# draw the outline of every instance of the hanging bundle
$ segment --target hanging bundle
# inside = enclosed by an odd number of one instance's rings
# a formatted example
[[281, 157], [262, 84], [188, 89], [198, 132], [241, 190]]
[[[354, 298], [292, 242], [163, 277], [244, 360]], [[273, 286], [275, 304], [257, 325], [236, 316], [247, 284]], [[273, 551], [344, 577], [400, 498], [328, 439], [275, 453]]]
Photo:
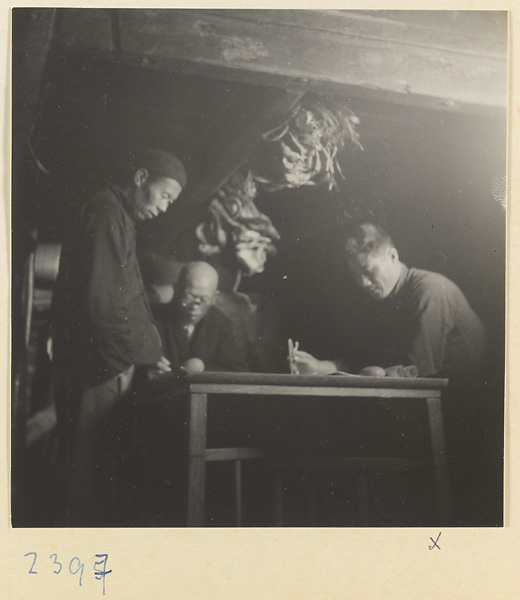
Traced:
[[254, 201], [260, 189], [270, 191], [325, 183], [329, 190], [337, 187], [336, 174], [343, 176], [338, 160], [338, 154], [348, 141], [362, 149], [356, 129], [359, 119], [345, 106], [323, 106], [319, 99], [307, 99], [305, 103], [296, 105], [290, 115], [276, 128], [263, 134], [261, 145], [245, 166], [231, 176], [209, 203], [207, 218], [196, 227], [199, 253], [208, 258], [224, 250], [246, 276], [262, 272], [267, 258], [273, 256], [276, 251], [274, 244], [280, 237], [269, 218], [259, 211]]
[[252, 159], [251, 164], [255, 180], [267, 191], [311, 185], [327, 184], [329, 191], [337, 187], [336, 175], [343, 177], [337, 155], [349, 140], [355, 147], [362, 149], [355, 126], [359, 124], [359, 119], [346, 107], [332, 106], [326, 107], [318, 100], [308, 101], [304, 104], [297, 105], [286, 121], [276, 128], [262, 135], [264, 142]]
[[276, 251], [273, 241], [278, 240], [280, 236], [269, 218], [258, 210], [253, 201], [257, 192], [257, 188], [251, 173], [247, 168], [235, 173], [219, 191], [217, 195], [209, 202], [207, 219], [196, 227], [196, 235], [199, 241], [198, 249], [206, 257], [214, 255], [226, 248], [232, 254], [238, 267], [242, 270], [244, 274], [249, 275], [262, 272], [267, 258], [273, 256]]

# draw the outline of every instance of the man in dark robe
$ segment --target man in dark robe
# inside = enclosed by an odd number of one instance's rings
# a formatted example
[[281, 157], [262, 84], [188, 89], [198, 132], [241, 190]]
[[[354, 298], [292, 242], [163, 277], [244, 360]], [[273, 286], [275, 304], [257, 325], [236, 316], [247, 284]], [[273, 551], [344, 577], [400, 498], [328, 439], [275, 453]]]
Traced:
[[165, 151], [154, 150], [145, 152], [135, 160], [132, 180], [123, 188], [109, 184], [84, 204], [72, 229], [70, 239], [64, 244], [53, 301], [53, 359], [55, 374], [58, 429], [67, 472], [67, 524], [78, 526], [110, 524], [110, 511], [114, 496], [115, 463], [118, 451], [117, 428], [113, 421], [119, 405], [129, 394], [136, 365], [154, 365], [157, 372], [168, 372], [170, 368], [161, 348], [160, 340], [145, 293], [136, 256], [136, 222], [152, 219], [164, 212], [176, 200], [186, 183], [186, 174], [180, 159]]

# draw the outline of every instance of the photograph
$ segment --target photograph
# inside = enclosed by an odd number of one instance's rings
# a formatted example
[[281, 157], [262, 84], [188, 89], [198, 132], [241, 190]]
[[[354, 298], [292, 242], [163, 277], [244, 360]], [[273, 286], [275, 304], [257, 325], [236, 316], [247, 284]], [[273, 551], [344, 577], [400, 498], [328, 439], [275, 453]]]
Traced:
[[504, 528], [506, 309], [506, 199], [508, 195], [508, 10], [409, 10], [221, 8], [62, 8], [49, 6], [11, 8], [11, 300], [10, 525], [15, 528], [430, 528], [434, 550], [444, 528]]

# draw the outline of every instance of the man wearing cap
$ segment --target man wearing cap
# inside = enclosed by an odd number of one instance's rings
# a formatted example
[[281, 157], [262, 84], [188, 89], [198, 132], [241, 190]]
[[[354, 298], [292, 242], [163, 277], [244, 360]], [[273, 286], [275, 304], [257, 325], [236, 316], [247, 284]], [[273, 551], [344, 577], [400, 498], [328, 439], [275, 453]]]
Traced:
[[63, 246], [53, 302], [53, 361], [56, 373], [58, 429], [67, 471], [66, 477], [68, 488], [67, 525], [110, 525], [109, 514], [115, 491], [115, 461], [118, 455], [114, 410], [128, 394], [136, 365], [153, 365], [155, 372], [165, 373], [170, 370], [169, 361], [164, 358], [159, 337], [146, 296], [136, 256], [136, 222], [152, 219], [163, 213], [178, 197], [186, 183], [186, 174], [182, 163], [176, 156], [161, 150], [151, 150], [142, 154], [136, 161], [131, 182], [125, 188], [109, 184], [84, 204], [69, 239]]

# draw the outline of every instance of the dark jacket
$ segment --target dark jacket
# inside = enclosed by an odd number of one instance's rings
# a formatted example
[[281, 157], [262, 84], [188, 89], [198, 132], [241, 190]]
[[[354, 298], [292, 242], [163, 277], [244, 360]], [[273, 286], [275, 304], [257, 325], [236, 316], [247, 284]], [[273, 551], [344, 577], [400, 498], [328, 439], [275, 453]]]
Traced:
[[109, 185], [84, 205], [70, 239], [63, 247], [53, 301], [53, 344], [54, 362], [59, 368], [72, 369], [82, 383], [94, 385], [114, 377], [132, 365], [154, 364], [162, 355], [160, 340], [146, 296], [136, 256], [136, 233], [128, 199], [121, 189]]
[[367, 299], [365, 313], [357, 315], [357, 319], [364, 332], [356, 334], [356, 338], [369, 348], [366, 364], [378, 364], [385, 367], [400, 364], [417, 366], [420, 376], [441, 376], [458, 379], [472, 378], [480, 373], [485, 363], [485, 334], [483, 325], [456, 284], [443, 275], [403, 265], [399, 279], [393, 292], [384, 300], [377, 302]]
[[206, 371], [248, 371], [246, 351], [238, 342], [233, 332], [232, 321], [214, 306], [210, 306], [206, 316], [197, 324], [189, 342], [182, 333], [182, 324], [176, 316], [175, 311], [175, 300], [171, 303], [166, 305], [157, 305], [153, 307], [156, 324], [162, 340], [165, 357], [171, 361], [173, 367], [178, 367], [189, 358], [198, 358], [204, 362]]

